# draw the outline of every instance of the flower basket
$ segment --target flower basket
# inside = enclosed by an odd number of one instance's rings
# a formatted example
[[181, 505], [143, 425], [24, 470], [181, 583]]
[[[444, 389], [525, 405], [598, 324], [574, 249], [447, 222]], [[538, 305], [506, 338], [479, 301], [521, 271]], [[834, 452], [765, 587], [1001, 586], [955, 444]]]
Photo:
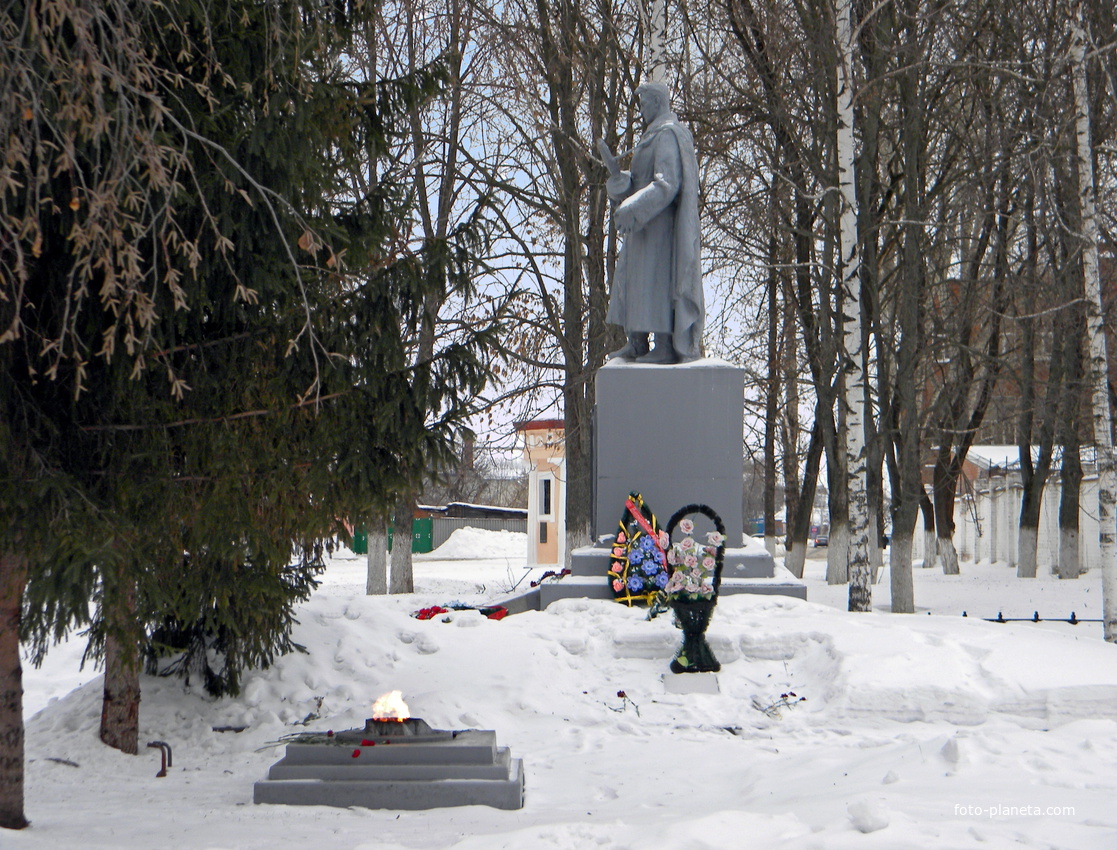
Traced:
[[683, 641], [670, 665], [671, 671], [675, 673], [718, 672], [721, 666], [708, 643], [705, 636], [716, 601], [712, 600], [690, 601], [675, 599], [670, 602], [675, 615], [677, 625], [683, 631]]
[[[667, 555], [668, 582], [664, 590], [668, 603], [675, 613], [676, 624], [683, 632], [683, 641], [669, 667], [675, 673], [717, 672], [721, 667], [704, 636], [717, 601], [723, 568], [726, 536], [724, 524], [718, 514], [706, 505], [691, 504], [682, 508], [671, 517], [666, 530], [670, 538], [677, 528], [684, 536], [672, 545]], [[687, 517], [698, 512], [713, 521], [716, 531], [706, 533], [706, 544], [700, 544], [691, 536], [695, 526]]]

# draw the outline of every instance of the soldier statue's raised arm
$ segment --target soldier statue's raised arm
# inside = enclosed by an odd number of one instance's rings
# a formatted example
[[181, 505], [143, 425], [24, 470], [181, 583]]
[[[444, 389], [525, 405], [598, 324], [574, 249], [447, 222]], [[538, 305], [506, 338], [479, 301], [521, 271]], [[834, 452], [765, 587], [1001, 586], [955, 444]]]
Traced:
[[[701, 277], [697, 163], [692, 136], [670, 109], [668, 87], [653, 81], [637, 88], [645, 130], [633, 152], [629, 171], [621, 171], [610, 149], [600, 140], [597, 145], [610, 174], [606, 187], [614, 203], [613, 220], [624, 241], [617, 263], [606, 321], [624, 327], [628, 343], [608, 357], [657, 365], [692, 360], [701, 356], [701, 341], [704, 322], [704, 301]], [[654, 347], [649, 346], [650, 335], [654, 333]]]

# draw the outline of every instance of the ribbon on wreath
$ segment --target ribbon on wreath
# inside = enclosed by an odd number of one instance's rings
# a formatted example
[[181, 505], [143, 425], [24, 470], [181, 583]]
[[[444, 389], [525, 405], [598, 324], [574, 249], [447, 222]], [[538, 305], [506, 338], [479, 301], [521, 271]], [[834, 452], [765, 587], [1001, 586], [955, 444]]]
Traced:
[[644, 503], [640, 493], [632, 492], [626, 500], [617, 535], [612, 551], [608, 576], [615, 599], [631, 606], [636, 603], [648, 604], [668, 581], [664, 533], [659, 530], [655, 516]]

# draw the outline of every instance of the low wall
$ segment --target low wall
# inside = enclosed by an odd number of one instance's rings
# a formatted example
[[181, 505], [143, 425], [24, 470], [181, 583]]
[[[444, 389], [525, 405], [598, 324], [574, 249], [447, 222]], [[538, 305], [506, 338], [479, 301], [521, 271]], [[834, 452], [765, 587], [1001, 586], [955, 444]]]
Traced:
[[[957, 499], [955, 505], [955, 545], [961, 560], [982, 561], [1000, 561], [1015, 567], [1018, 561], [1018, 534], [1022, 489], [1017, 485], [992, 486]], [[1047, 484], [1042, 504], [1037, 551], [1037, 573], [1052, 573], [1058, 561], [1059, 539], [1058, 517], [1062, 486], [1056, 478]], [[1086, 477], [1081, 484], [1079, 528], [1081, 566], [1083, 571], [1097, 568], [1100, 563], [1099, 530], [1097, 515], [1097, 477]], [[926, 558], [920, 516], [913, 547], [913, 560]]]

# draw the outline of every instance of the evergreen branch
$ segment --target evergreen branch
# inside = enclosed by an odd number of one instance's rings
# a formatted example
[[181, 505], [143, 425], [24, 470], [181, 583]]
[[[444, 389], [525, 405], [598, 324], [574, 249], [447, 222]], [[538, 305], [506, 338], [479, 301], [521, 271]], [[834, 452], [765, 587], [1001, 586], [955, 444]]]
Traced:
[[292, 248], [283, 231], [278, 214], [272, 201], [273, 197], [287, 207], [288, 211], [302, 224], [302, 218], [285, 198], [257, 181], [224, 146], [190, 129], [168, 111], [164, 117], [173, 124], [187, 137], [215, 150], [233, 166], [241, 175], [261, 196], [272, 219], [278, 237], [294, 271], [306, 319], [297, 335], [289, 342], [289, 350], [295, 348], [299, 339], [307, 332], [311, 340], [311, 353], [314, 364], [314, 380], [307, 389], [304, 398], [309, 398], [312, 392], [318, 402], [321, 376], [317, 349], [314, 343], [321, 345], [313, 329], [312, 312], [306, 288]]
[[200, 417], [178, 420], [173, 422], [151, 425], [127, 424], [81, 426], [83, 432], [130, 432], [159, 430], [203, 424], [219, 424], [244, 419], [270, 415], [283, 410], [295, 410], [338, 398], [349, 394], [354, 390], [347, 390], [330, 394], [317, 396], [313, 399], [305, 398], [285, 408], [276, 409], [261, 409], [241, 412], [219, 417]]

